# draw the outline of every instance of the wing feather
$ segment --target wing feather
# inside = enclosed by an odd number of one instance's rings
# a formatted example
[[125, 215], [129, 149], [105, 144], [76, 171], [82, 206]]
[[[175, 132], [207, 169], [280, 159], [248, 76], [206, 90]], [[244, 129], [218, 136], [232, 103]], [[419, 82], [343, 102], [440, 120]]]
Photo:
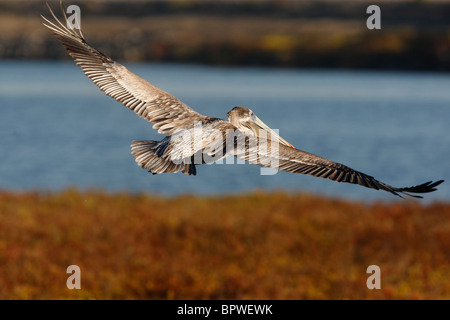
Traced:
[[[211, 119], [198, 113], [170, 94], [141, 78], [88, 44], [85, 40], [80, 30], [67, 28], [57, 17], [48, 5], [51, 14], [54, 19], [54, 23], [43, 16], [45, 26], [50, 29], [72, 57], [77, 65], [81, 67], [86, 76], [90, 78], [103, 92], [150, 122], [159, 133], [170, 135], [178, 131], [191, 127], [198, 121], [207, 121]], [[62, 7], [61, 8], [66, 23], [68, 19]]]
[[[422, 196], [409, 194], [412, 193], [427, 193], [437, 190], [434, 188], [443, 182], [443, 179], [435, 182], [430, 181], [426, 183], [412, 187], [398, 188], [389, 185], [379, 181], [371, 176], [353, 169], [340, 163], [336, 162], [293, 148], [280, 144], [271, 149], [274, 142], [252, 136], [244, 148], [235, 146], [235, 156], [245, 160], [253, 164], [269, 167], [293, 173], [301, 173], [323, 178], [327, 178], [334, 181], [355, 184], [378, 190], [384, 190], [401, 197], [402, 194], [418, 198]], [[237, 141], [247, 141], [243, 139]]]

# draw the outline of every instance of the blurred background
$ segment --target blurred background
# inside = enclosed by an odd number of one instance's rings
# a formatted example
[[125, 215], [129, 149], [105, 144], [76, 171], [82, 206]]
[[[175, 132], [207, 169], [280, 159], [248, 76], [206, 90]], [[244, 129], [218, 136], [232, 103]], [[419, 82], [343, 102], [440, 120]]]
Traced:
[[[0, 266], [0, 298], [450, 298], [449, 263], [450, 227], [448, 223], [450, 184], [446, 182], [419, 203], [411, 203], [384, 192], [317, 178], [280, 172], [272, 176], [262, 176], [258, 166], [217, 164], [198, 166], [196, 177], [179, 174], [151, 175], [136, 165], [129, 148], [132, 140], [163, 138], [146, 122], [98, 90], [73, 62], [51, 32], [41, 25], [40, 14], [50, 17], [44, 1], [0, 0]], [[381, 30], [369, 30], [366, 26], [368, 1], [111, 1], [65, 1], [64, 5], [77, 4], [81, 9], [81, 26], [87, 42], [145, 79], [171, 93], [201, 114], [223, 118], [236, 105], [249, 106], [263, 121], [298, 148], [347, 165], [397, 187], [411, 186], [431, 180], [450, 179], [450, 153], [450, 1], [376, 1], [381, 10]], [[105, 263], [86, 275], [82, 294], [71, 291], [50, 279], [59, 278], [65, 285], [65, 264], [86, 266]], [[387, 289], [377, 292], [365, 289], [365, 267], [377, 263], [389, 271]], [[190, 262], [190, 268], [180, 269], [178, 257]], [[58, 15], [60, 1], [47, 1]], [[33, 267], [45, 260], [40, 273]], [[124, 277], [123, 270], [136, 277]]]

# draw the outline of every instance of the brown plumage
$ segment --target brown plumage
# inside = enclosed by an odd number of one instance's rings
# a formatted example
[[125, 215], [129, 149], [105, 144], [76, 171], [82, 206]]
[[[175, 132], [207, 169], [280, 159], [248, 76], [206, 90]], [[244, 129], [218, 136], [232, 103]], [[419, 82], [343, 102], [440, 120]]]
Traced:
[[[235, 107], [226, 115], [229, 121], [205, 116], [198, 113], [173, 96], [141, 78], [96, 49], [87, 44], [80, 30], [72, 29], [61, 23], [49, 7], [50, 12], [55, 20], [53, 22], [42, 16], [45, 26], [50, 29], [87, 76], [106, 94], [151, 123], [158, 132], [167, 135], [162, 141], [135, 140], [131, 146], [132, 154], [141, 167], [155, 174], [180, 171], [190, 175], [196, 175], [195, 165], [208, 162], [205, 158], [217, 160], [230, 154], [254, 164], [294, 173], [306, 174], [341, 182], [356, 184], [375, 189], [387, 191], [398, 196], [404, 194], [413, 197], [422, 198], [411, 193], [432, 193], [443, 180], [435, 182], [430, 181], [413, 187], [397, 188], [378, 181], [373, 177], [352, 169], [342, 164], [296, 149], [267, 126], [247, 107]], [[67, 19], [61, 1], [61, 7], [66, 23]]]

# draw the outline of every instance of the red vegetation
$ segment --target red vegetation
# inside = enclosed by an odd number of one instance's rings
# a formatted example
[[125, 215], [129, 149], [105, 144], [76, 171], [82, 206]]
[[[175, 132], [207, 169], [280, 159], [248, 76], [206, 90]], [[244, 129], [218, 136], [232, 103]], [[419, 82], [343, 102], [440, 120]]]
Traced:
[[[450, 298], [450, 204], [436, 203], [426, 206], [416, 202], [366, 205], [300, 194], [272, 193], [254, 193], [240, 196], [159, 198], [150, 195], [68, 190], [57, 194], [0, 192], [0, 299], [427, 299]], [[368, 290], [366, 268], [373, 263], [381, 268], [381, 290]], [[74, 264], [81, 268], [81, 290], [68, 290], [66, 268]]]

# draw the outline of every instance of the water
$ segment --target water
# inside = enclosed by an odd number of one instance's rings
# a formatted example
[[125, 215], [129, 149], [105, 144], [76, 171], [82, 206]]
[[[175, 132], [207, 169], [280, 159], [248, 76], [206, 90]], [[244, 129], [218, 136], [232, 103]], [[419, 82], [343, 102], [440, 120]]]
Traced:
[[[126, 64], [131, 70], [172, 94], [202, 114], [223, 118], [230, 109], [237, 105], [249, 106], [268, 126], [280, 129], [280, 135], [298, 148], [342, 163], [373, 176], [386, 183], [399, 187], [415, 185], [429, 180], [448, 179], [436, 192], [425, 196], [429, 200], [448, 200], [450, 192], [450, 144], [449, 124], [450, 116], [450, 74], [259, 69], [255, 68], [225, 68], [169, 64]], [[260, 167], [253, 165], [205, 165], [197, 167], [197, 176], [188, 176], [181, 173], [154, 175], [148, 173], [136, 165], [129, 148], [131, 141], [137, 139], [163, 139], [150, 124], [105, 95], [71, 62], [20, 62], [2, 61], [0, 65], [0, 188], [16, 190], [58, 190], [70, 187], [153, 193], [165, 195], [192, 194], [221, 194], [238, 193], [257, 189], [272, 190], [300, 191], [354, 200], [396, 200], [388, 193], [312, 177], [281, 172], [273, 176], [260, 176]]]

